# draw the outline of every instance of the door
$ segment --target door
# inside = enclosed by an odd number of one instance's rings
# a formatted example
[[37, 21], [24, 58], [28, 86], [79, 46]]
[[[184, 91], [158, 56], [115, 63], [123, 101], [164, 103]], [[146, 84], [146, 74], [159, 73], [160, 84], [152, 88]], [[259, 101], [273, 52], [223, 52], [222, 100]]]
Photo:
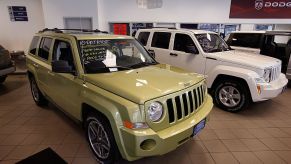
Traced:
[[38, 86], [42, 92], [44, 94], [50, 96], [50, 88], [48, 82], [48, 78], [47, 73], [51, 68], [50, 64], [49, 63], [49, 57], [51, 53], [52, 45], [52, 38], [47, 37], [43, 37], [40, 42], [38, 50], [38, 59], [40, 60], [35, 60], [32, 65], [36, 71], [36, 75], [37, 77], [36, 79]]
[[171, 32], [154, 32], [152, 38], [151, 43], [149, 46], [148, 50], [152, 55], [153, 53], [155, 54], [155, 58], [158, 62], [162, 63], [171, 64], [171, 65], [174, 64], [170, 62], [170, 57], [169, 59], [170, 53], [170, 46]]
[[[50, 69], [48, 76], [49, 76], [48, 81], [50, 83], [50, 87], [53, 90], [51, 99], [59, 106], [68, 113], [75, 117], [75, 118], [79, 118], [80, 107], [81, 103], [80, 94], [81, 88], [83, 81], [84, 80], [80, 79], [76, 76], [78, 74], [70, 73], [58, 73], [52, 72]], [[71, 47], [71, 43], [69, 40], [61, 39], [56, 39], [54, 43], [52, 57], [52, 61], [58, 61], [60, 60], [67, 61], [70, 66], [72, 66], [73, 70], [77, 72], [73, 52]]]
[[170, 53], [170, 60], [172, 64], [173, 65], [184, 69], [193, 72], [204, 74], [206, 58], [201, 54], [199, 52], [195, 43], [190, 35], [186, 33], [180, 33], [180, 32], [174, 34], [174, 38], [173, 49]]

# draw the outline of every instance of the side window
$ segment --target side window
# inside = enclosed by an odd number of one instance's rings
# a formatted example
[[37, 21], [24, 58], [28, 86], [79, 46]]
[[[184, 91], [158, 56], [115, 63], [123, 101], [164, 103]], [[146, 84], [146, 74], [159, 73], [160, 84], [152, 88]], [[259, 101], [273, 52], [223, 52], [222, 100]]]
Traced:
[[37, 44], [39, 40], [39, 36], [34, 36], [31, 43], [29, 50], [29, 54], [30, 53], [34, 55], [36, 54]]
[[38, 54], [38, 56], [46, 60], [48, 60], [50, 47], [51, 47], [52, 39], [50, 38], [44, 38], [46, 37], [42, 38], [39, 49]]
[[171, 34], [172, 33], [165, 32], [155, 32], [153, 36], [153, 37], [151, 45], [153, 47], [161, 48], [166, 49], [170, 48], [169, 47], [170, 40]]
[[137, 39], [145, 46], [146, 46], [150, 33], [151, 32], [140, 32], [138, 38]]
[[70, 66], [72, 66], [73, 70], [75, 70], [73, 55], [71, 48], [70, 43], [69, 43], [65, 41], [59, 40], [55, 40], [54, 48], [53, 52], [52, 61], [57, 61], [61, 60], [63, 61], [67, 61]]
[[181, 34], [177, 33], [178, 34], [175, 34], [174, 46], [174, 50], [179, 51], [181, 51], [187, 53], [191, 53], [198, 54], [198, 52], [197, 48], [194, 43], [192, 39], [189, 35], [185, 34]]

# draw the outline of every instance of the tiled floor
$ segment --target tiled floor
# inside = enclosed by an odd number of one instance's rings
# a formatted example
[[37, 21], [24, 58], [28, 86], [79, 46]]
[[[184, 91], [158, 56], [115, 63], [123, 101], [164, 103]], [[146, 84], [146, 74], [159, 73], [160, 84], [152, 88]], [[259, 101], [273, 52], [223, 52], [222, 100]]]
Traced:
[[[252, 104], [249, 109], [236, 114], [230, 113], [214, 108], [211, 114], [211, 120], [205, 129], [194, 139], [188, 142], [174, 151], [162, 156], [145, 158], [132, 163], [158, 163], [162, 162], [171, 163], [197, 163], [201, 164], [208, 163], [244, 163], [248, 164], [255, 163], [268, 163], [272, 164], [287, 163], [291, 163], [291, 89], [287, 89], [285, 93], [274, 99], [260, 103]], [[76, 124], [50, 104], [47, 108], [40, 108], [35, 105], [31, 97], [28, 82], [25, 76], [18, 75], [16, 76], [10, 76], [3, 86], [0, 85], [0, 163], [13, 163], [18, 161], [50, 146], [54, 150], [69, 163], [80, 163], [84, 164], [97, 163], [94, 159], [87, 145], [81, 127]], [[127, 163], [124, 160], [120, 163]]]

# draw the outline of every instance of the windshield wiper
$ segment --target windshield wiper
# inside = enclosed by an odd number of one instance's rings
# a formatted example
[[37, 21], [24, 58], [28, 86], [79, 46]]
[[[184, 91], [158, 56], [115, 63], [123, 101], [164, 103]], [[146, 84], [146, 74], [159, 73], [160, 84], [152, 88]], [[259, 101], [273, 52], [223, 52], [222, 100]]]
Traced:
[[122, 66], [113, 66], [109, 67], [104, 67], [107, 68], [115, 68], [127, 70], [131, 70], [133, 68]]
[[142, 63], [137, 63], [129, 66], [130, 68], [134, 68], [142, 66], [147, 66], [159, 64], [156, 62], [149, 63], [145, 62], [140, 62]]

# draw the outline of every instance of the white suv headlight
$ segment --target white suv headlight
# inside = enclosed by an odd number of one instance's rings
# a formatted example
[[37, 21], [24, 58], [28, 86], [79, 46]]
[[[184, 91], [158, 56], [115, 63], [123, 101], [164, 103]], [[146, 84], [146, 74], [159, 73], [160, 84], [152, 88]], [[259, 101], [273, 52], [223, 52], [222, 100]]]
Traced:
[[271, 69], [269, 68], [265, 68], [267, 69], [264, 69], [263, 79], [267, 82], [270, 82]]
[[149, 119], [154, 122], [156, 122], [160, 120], [163, 114], [163, 109], [164, 111], [162, 104], [158, 102], [152, 102], [148, 108], [148, 112], [147, 110], [149, 118]]

